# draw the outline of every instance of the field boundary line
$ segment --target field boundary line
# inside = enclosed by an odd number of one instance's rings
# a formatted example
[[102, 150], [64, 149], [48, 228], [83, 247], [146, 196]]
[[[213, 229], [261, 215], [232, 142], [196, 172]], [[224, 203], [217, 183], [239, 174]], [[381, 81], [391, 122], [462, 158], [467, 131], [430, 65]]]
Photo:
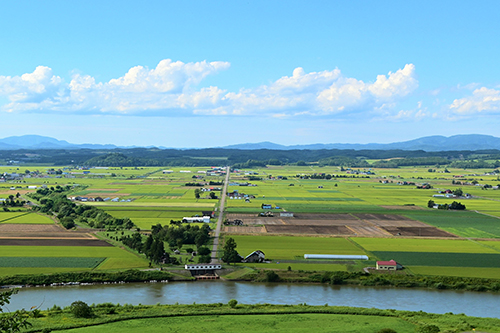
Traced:
[[500, 217], [484, 213], [477, 210], [475, 210], [473, 211], [479, 214], [491, 217], [498, 219], [500, 219]]
[[23, 214], [13, 217], [8, 218], [4, 220], [0, 221], [0, 223], [6, 223], [4, 222], [9, 221], [13, 219], [14, 219], [30, 214], [30, 212], [25, 212], [27, 213]]
[[477, 241], [471, 238], [468, 238], [468, 240], [480, 246], [491, 249], [499, 253], [500, 253], [500, 250], [494, 247], [484, 244], [480, 243]]

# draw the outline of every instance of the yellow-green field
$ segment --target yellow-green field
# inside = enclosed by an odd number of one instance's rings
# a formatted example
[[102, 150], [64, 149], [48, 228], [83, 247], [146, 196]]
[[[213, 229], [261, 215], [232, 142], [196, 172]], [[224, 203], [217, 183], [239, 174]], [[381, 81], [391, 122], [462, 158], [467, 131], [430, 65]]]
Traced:
[[13, 213], [7, 212], [0, 212], [0, 223], [17, 224], [54, 224], [54, 221], [48, 217], [44, 215], [32, 213], [19, 213], [15, 212]]
[[[95, 269], [97, 270], [129, 269], [130, 268], [143, 268], [148, 267], [148, 261], [122, 249], [115, 247], [81, 246], [0, 246], [0, 260], [4, 257], [39, 257], [41, 261], [45, 257], [72, 257], [76, 258], [87, 257], [96, 257], [107, 258]], [[28, 271], [27, 269], [2, 267], [0, 275], [10, 275], [14, 272]], [[28, 270], [33, 274], [40, 273], [47, 273], [47, 267], [33, 267]], [[68, 267], [52, 267], [49, 272], [63, 272], [70, 271]], [[88, 269], [77, 268], [72, 270], [86, 270]]]

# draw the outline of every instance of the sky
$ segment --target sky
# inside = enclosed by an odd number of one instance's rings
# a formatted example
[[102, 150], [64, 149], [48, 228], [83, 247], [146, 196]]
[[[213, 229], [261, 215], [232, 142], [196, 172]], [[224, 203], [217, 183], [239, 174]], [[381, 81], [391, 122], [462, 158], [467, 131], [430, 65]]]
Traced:
[[432, 135], [484, 134], [498, 136], [500, 120], [500, 1], [226, 1], [0, 1], [0, 138], [32, 134], [48, 136], [74, 143], [116, 144], [121, 146], [214, 147], [241, 143], [269, 141], [286, 145], [321, 143], [387, 143], [404, 141]]

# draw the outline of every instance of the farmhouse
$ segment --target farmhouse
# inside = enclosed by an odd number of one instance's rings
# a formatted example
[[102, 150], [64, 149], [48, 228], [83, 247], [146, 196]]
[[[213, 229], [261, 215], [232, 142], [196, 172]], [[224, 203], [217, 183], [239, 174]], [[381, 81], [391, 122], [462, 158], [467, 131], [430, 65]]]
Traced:
[[379, 270], [399, 270], [403, 268], [403, 266], [395, 261], [396, 260], [392, 260], [388, 261], [377, 261], [376, 264], [376, 269]]
[[249, 263], [253, 263], [257, 262], [259, 263], [264, 261], [265, 259], [265, 255], [262, 251], [258, 250], [257, 250], [246, 256], [242, 261], [242, 262]]
[[208, 216], [212, 218], [216, 217], [215, 216], [215, 211], [202, 211], [202, 216]]

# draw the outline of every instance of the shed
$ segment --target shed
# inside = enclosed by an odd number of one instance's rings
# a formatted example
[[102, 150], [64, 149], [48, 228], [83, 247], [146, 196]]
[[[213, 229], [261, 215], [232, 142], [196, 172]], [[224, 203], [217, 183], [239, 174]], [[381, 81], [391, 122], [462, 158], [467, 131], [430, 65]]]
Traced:
[[399, 270], [403, 268], [403, 266], [395, 261], [396, 260], [392, 260], [388, 261], [377, 261], [376, 264], [376, 269], [379, 270]]

